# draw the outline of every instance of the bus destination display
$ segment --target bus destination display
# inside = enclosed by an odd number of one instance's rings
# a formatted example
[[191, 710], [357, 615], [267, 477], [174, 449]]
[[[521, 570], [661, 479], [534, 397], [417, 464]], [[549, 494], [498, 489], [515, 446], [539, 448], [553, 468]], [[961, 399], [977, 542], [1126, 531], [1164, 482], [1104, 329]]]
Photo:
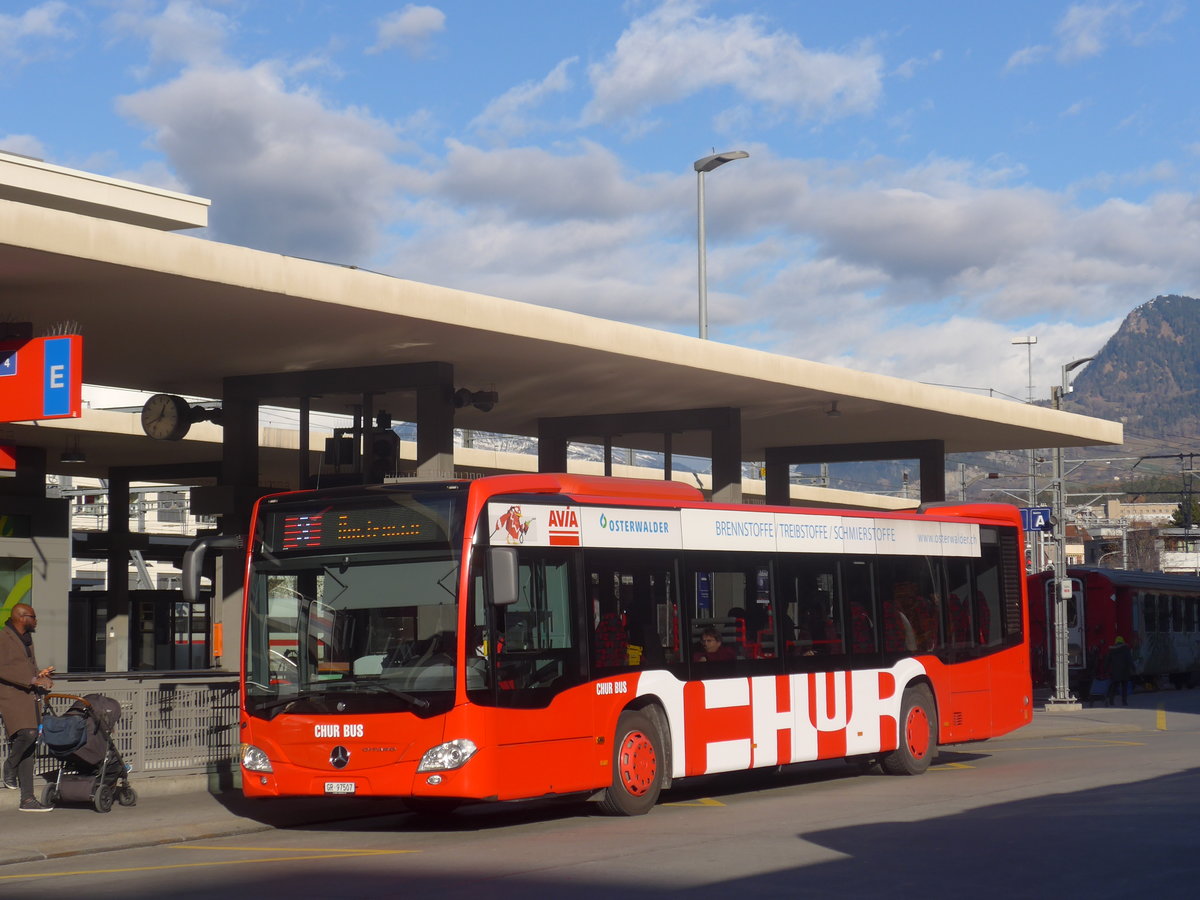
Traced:
[[315, 512], [273, 515], [276, 539], [273, 543], [282, 551], [324, 549], [357, 545], [415, 543], [443, 539], [442, 529], [414, 510], [401, 507], [338, 510], [330, 508]]

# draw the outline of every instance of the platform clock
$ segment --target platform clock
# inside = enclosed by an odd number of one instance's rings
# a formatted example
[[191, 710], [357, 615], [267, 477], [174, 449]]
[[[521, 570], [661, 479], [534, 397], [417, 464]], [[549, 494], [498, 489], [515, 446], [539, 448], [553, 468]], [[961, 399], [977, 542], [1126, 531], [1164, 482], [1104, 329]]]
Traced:
[[159, 393], [152, 396], [145, 402], [141, 415], [141, 423], [144, 431], [148, 436], [157, 440], [180, 440], [187, 434], [192, 423], [191, 409], [187, 401], [183, 398], [176, 395]]

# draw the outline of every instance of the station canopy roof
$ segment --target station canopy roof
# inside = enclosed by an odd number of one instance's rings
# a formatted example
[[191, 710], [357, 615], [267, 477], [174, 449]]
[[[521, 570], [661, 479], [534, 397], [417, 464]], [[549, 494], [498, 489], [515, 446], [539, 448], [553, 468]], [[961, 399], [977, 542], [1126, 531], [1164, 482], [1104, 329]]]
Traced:
[[[101, 179], [102, 197], [84, 191], [76, 182], [96, 177], [0, 157], [0, 321], [33, 323], [35, 336], [62, 329], [84, 337], [84, 379], [87, 383], [219, 399], [224, 377], [439, 361], [453, 364], [455, 387], [498, 391], [499, 403], [487, 413], [468, 407], [455, 414], [458, 427], [536, 437], [539, 418], [733, 407], [741, 410], [743, 460], [763, 459], [766, 447], [942, 440], [948, 453], [1121, 443], [1120, 424], [962, 391], [877, 375], [346, 267], [228, 245], [170, 231], [206, 223], [207, 200]], [[89, 445], [89, 457], [109, 444], [110, 465], [149, 465], [197, 455], [190, 442], [155, 442], [138, 432]], [[52, 462], [67, 427], [87, 427], [87, 415], [80, 423], [0, 424], [0, 442], [47, 446]], [[397, 420], [415, 420], [415, 397], [399, 391], [371, 401]], [[673, 435], [673, 453], [709, 456], [707, 433]], [[359, 397], [328, 395], [311, 398], [313, 410], [346, 414]], [[621, 435], [619, 445], [660, 451], [661, 434]], [[280, 397], [272, 405], [295, 406], [294, 398]], [[37, 175], [36, 191], [27, 183], [29, 168]], [[835, 401], [840, 416], [827, 415]]]

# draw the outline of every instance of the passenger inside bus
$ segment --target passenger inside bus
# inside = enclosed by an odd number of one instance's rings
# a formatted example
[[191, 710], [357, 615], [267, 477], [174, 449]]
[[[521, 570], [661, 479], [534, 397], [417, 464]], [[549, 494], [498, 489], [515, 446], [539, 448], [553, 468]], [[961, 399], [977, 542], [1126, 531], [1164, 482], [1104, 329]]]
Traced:
[[851, 645], [853, 653], [869, 653], [875, 651], [875, 634], [874, 625], [867, 610], [863, 604], [856, 601], [850, 603], [850, 621]]
[[618, 607], [616, 598], [609, 597], [603, 600], [595, 599], [598, 612], [593, 637], [593, 652], [594, 664], [599, 667], [613, 667], [626, 665], [628, 660], [628, 637]]
[[884, 647], [885, 651], [892, 652], [902, 652], [915, 650], [917, 646], [914, 629], [908, 617], [900, 609], [896, 602], [890, 599], [885, 599], [882, 608]]
[[693, 661], [700, 662], [714, 662], [731, 661], [737, 658], [736, 652], [732, 646], [723, 642], [721, 637], [714, 626], [706, 626], [701, 631], [697, 648], [693, 654]]

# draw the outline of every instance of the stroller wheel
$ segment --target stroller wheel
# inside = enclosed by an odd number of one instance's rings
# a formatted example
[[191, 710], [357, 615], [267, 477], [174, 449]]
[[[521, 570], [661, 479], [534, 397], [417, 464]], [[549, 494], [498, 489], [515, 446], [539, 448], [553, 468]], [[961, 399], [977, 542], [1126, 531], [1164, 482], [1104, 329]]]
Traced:
[[55, 784], [49, 784], [44, 789], [42, 795], [42, 802], [44, 806], [55, 807], [61, 798], [58, 788]]
[[97, 812], [104, 813], [111, 811], [114, 800], [114, 792], [112, 786], [108, 785], [101, 785], [96, 790], [93, 796], [93, 805]]
[[117, 790], [117, 801], [121, 806], [132, 807], [136, 805], [137, 801], [137, 793], [131, 786], [125, 785]]

